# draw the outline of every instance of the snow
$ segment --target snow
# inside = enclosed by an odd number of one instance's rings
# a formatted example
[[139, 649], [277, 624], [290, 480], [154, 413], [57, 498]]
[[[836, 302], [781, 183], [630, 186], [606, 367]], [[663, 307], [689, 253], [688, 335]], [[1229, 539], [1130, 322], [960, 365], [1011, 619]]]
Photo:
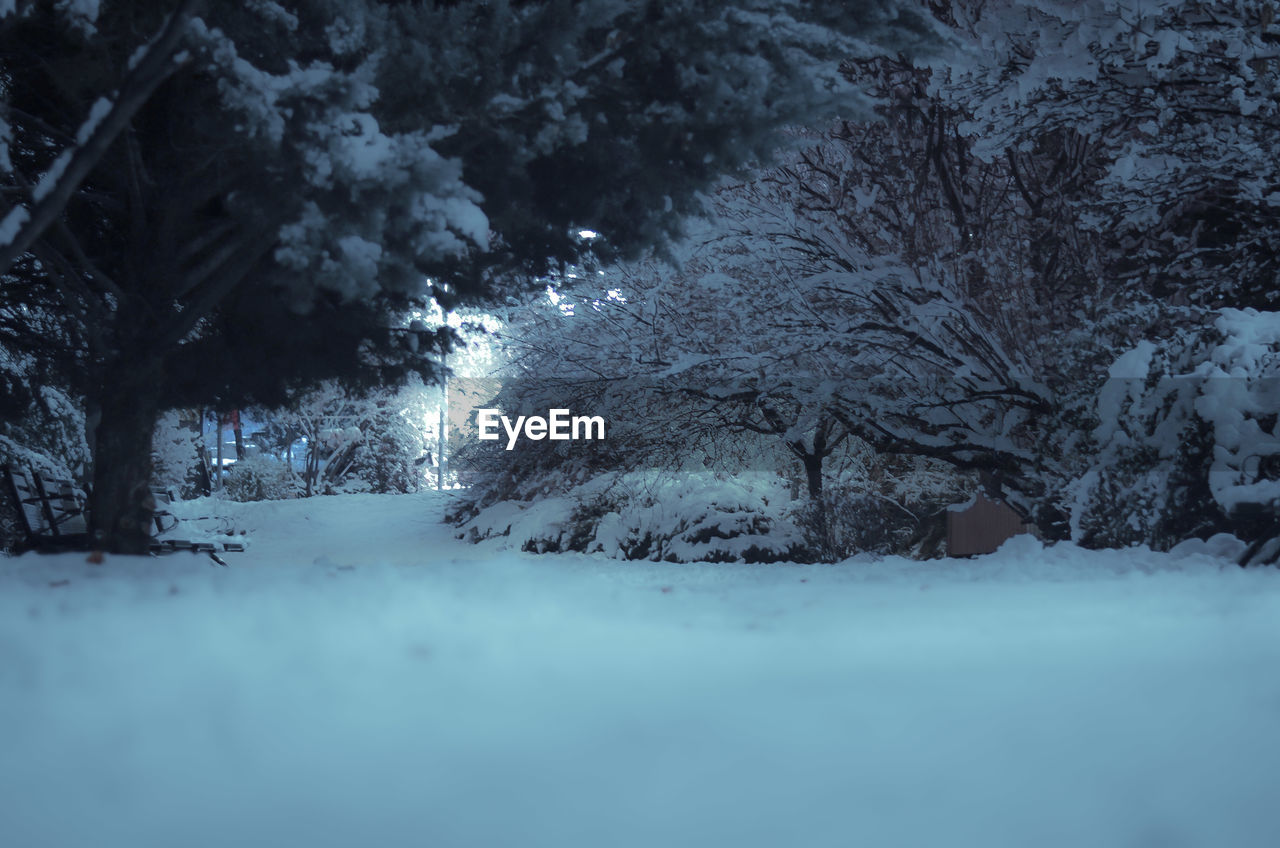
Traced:
[[66, 150], [55, 159], [48, 171], [44, 173], [32, 191], [32, 198], [37, 202], [41, 201], [52, 192], [63, 175], [73, 156], [73, 150]]
[[1280, 480], [1250, 480], [1249, 462], [1280, 453], [1280, 429], [1274, 421], [1266, 431], [1256, 417], [1276, 408], [1280, 397], [1280, 313], [1233, 309], [1222, 309], [1214, 323], [1225, 339], [1210, 351], [1208, 361], [1197, 366], [1196, 373], [1201, 380], [1200, 396], [1195, 399], [1196, 411], [1202, 419], [1212, 424], [1215, 438], [1215, 458], [1209, 484], [1215, 500], [1229, 510], [1244, 504], [1274, 504], [1280, 501]]
[[1223, 537], [1163, 555], [1140, 549], [1092, 553], [1017, 536], [995, 555], [966, 561], [859, 560], [833, 566], [625, 564], [582, 554], [534, 556], [456, 541], [438, 519], [449, 495], [358, 495], [255, 504], [197, 501], [181, 508], [243, 535], [248, 547], [223, 569], [194, 554], [86, 563], [82, 554], [0, 560], [0, 841], [21, 846], [587, 846], [1229, 846], [1273, 846], [1280, 818], [1273, 796], [1280, 751], [1280, 570], [1243, 570], [1218, 557], [1236, 549]]
[[[100, 0], [59, 0], [56, 6], [72, 25], [89, 34], [95, 33], [96, 29], [93, 25], [97, 20], [100, 10]], [[0, 15], [4, 14], [3, 4], [0, 4]]]
[[[8, 172], [12, 170], [12, 162], [10, 154], [10, 145], [12, 142], [12, 128], [10, 124], [2, 118], [0, 118], [0, 172]], [[0, 12], [0, 18], [3, 18], [3, 12]]]
[[30, 218], [30, 214], [26, 208], [19, 206], [14, 206], [0, 222], [0, 246], [6, 246], [12, 243], [19, 233], [22, 227]]
[[786, 559], [804, 544], [803, 535], [794, 522], [795, 506], [789, 493], [787, 481], [772, 472], [743, 472], [732, 476], [707, 472], [667, 472], [647, 471], [601, 474], [569, 489], [564, 496], [540, 496], [526, 503], [503, 500], [482, 509], [461, 528], [468, 539], [486, 539], [502, 536], [517, 549], [598, 552], [621, 559], [645, 558], [656, 562], [749, 561]]
[[91, 108], [90, 113], [77, 132], [76, 142], [79, 146], [87, 143], [103, 119], [110, 113], [113, 103], [109, 98], [99, 97]]
[[[32, 199], [37, 202], [41, 201], [56, 188], [72, 159], [77, 148], [73, 147], [64, 151], [57, 157], [32, 190]], [[82, 147], [88, 142], [103, 119], [110, 113], [113, 103], [108, 98], [102, 97], [95, 101], [86, 119], [77, 131], [76, 145]], [[7, 244], [11, 242], [28, 216], [25, 210], [15, 208], [0, 225], [0, 243]], [[84, 4], [80, 4], [76, 9], [89, 8]], [[93, 7], [96, 16], [96, 3]]]
[[[71, 148], [61, 153], [42, 177], [32, 191], [32, 198], [38, 202], [42, 200], [55, 189], [72, 159], [76, 148]], [[90, 139], [100, 123], [110, 112], [113, 105], [109, 98], [101, 97], [95, 101], [86, 119], [77, 131], [76, 144], [82, 148]]]
[[1099, 393], [1097, 405], [1099, 424], [1095, 431], [1095, 438], [1101, 443], [1118, 438], [1127, 441], [1120, 419], [1129, 405], [1139, 400], [1144, 386], [1143, 382], [1149, 373], [1156, 346], [1148, 340], [1141, 340], [1134, 348], [1120, 355], [1108, 370], [1109, 378]]
[[273, 0], [252, 0], [248, 5], [256, 14], [260, 15], [263, 19], [277, 24], [287, 31], [292, 32], [296, 31], [299, 23], [297, 15]]
[[372, 294], [377, 292], [376, 283], [378, 268], [383, 252], [381, 245], [356, 235], [348, 235], [337, 238], [336, 243], [340, 251], [346, 272], [350, 279], [362, 281], [365, 285], [358, 289]]

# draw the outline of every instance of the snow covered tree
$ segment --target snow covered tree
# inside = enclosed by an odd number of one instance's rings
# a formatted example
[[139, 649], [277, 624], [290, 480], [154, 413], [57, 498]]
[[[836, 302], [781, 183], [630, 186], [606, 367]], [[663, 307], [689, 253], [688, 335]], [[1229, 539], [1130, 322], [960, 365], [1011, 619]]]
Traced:
[[[473, 506], [458, 515], [464, 519], [499, 500], [536, 500], [563, 496], [592, 478], [659, 469], [671, 474], [710, 470], [735, 475], [757, 471], [794, 477], [807, 534], [807, 555], [835, 559], [862, 549], [909, 550], [925, 530], [920, 519], [949, 501], [935, 502], [941, 491], [913, 494], [910, 508], [895, 498], [897, 487], [876, 476], [892, 469], [894, 461], [871, 455], [836, 416], [841, 362], [846, 353], [839, 339], [828, 335], [816, 304], [802, 297], [784, 248], [757, 208], [750, 187], [738, 184], [717, 194], [720, 216], [677, 269], [660, 262], [642, 262], [596, 272], [582, 267], [555, 281], [551, 298], [540, 298], [519, 323], [503, 332], [514, 358], [496, 402], [508, 415], [541, 414], [556, 407], [604, 417], [610, 423], [605, 443], [518, 442], [513, 449], [476, 447], [488, 459], [489, 478], [472, 494]], [[588, 510], [577, 520], [584, 526], [603, 516]], [[882, 526], [865, 525], [873, 513]]]
[[48, 305], [68, 383], [87, 395], [95, 455], [91, 516], [96, 543], [122, 553], [145, 551], [151, 430], [165, 405], [278, 400], [290, 387], [355, 371], [380, 378], [409, 368], [390, 316], [425, 295], [450, 304], [575, 255], [577, 226], [599, 226], [618, 255], [667, 239], [715, 176], [768, 153], [782, 124], [855, 104], [857, 95], [835, 74], [835, 60], [860, 48], [859, 36], [898, 43], [928, 36], [926, 18], [889, 2], [867, 2], [840, 9], [800, 0], [722, 4], [699, 0], [635, 6], [605, 2], [423, 3], [256, 0], [242, 4], [74, 4], [86, 13], [69, 24], [62, 4], [40, 2], [2, 11], [8, 153], [6, 189], [16, 201], [0, 223], [4, 301]]
[[[931, 67], [896, 57], [857, 58], [844, 66], [852, 81], [878, 98], [879, 121], [843, 121], [776, 168], [720, 196], [719, 223], [683, 273], [697, 286], [639, 286], [631, 340], [610, 350], [647, 352], [623, 372], [678, 383], [722, 413], [734, 408], [765, 416], [764, 427], [791, 440], [829, 420], [883, 454], [921, 455], [982, 472], [1052, 538], [1076, 537], [1094, 544], [1170, 543], [1229, 528], [1249, 539], [1270, 538], [1274, 503], [1266, 484], [1276, 452], [1266, 392], [1269, 358], [1227, 369], [1246, 391], [1211, 394], [1222, 414], [1169, 404], [1166, 389], [1149, 396], [1139, 425], [1114, 422], [1115, 359], [1136, 344], [1168, 350], [1173, 374], [1208, 368], [1225, 344], [1216, 326], [1240, 323], [1218, 307], [1265, 307], [1275, 295], [1274, 161], [1275, 45], [1280, 39], [1268, 4], [1128, 3], [1111, 0], [1059, 6], [1014, 0], [1004, 3], [943, 3], [930, 6], [964, 49]], [[1249, 440], [1219, 423], [1223, 415], [1263, 434]], [[1122, 430], [1145, 433], [1117, 447], [1113, 435]], [[681, 297], [687, 290], [713, 294], [709, 303]], [[1252, 467], [1241, 453], [1241, 438], [1251, 446]], [[1270, 351], [1262, 329], [1249, 335]], [[1268, 327], [1264, 312], [1250, 326]]]
[[210, 481], [209, 476], [210, 469], [202, 438], [201, 409], [170, 409], [160, 416], [153, 433], [152, 448], [153, 480], [155, 484], [170, 491], [183, 498], [209, 494]]
[[[1160, 341], [1214, 319], [1206, 307], [1261, 305], [1277, 292], [1273, 265], [1276, 218], [1268, 208], [1274, 162], [1260, 151], [1274, 147], [1274, 30], [1266, 4], [1232, 4], [1213, 14], [1197, 3], [1089, 3], [1063, 7], [1016, 2], [939, 4], [937, 14], [970, 49], [932, 69], [886, 59], [850, 63], [850, 73], [881, 99], [881, 124], [846, 122], [813, 149], [755, 186], [771, 222], [740, 228], [784, 246], [797, 288], [816, 320], [792, 325], [813, 344], [838, 352], [840, 365], [820, 372], [836, 389], [826, 401], [847, 428], [882, 451], [932, 456], [987, 472], [1055, 538], [1070, 534], [1076, 482], [1094, 463], [1109, 364], [1143, 335]], [[1223, 529], [1207, 509], [1205, 472], [1182, 469], [1159, 507], [1161, 525], [1190, 534]], [[1129, 460], [1139, 476], [1156, 470], [1136, 455]], [[1138, 534], [1143, 541], [1168, 545], [1178, 539]], [[1221, 442], [1200, 455], [1237, 449]], [[1251, 416], [1252, 400], [1232, 413]]]
[[429, 445], [427, 427], [429, 415], [424, 386], [417, 380], [395, 391], [350, 392], [334, 382], [323, 384], [302, 396], [287, 408], [270, 413], [275, 425], [306, 440], [305, 468], [301, 479], [304, 496], [348, 491], [402, 492], [417, 491], [423, 480], [421, 460]]
[[[1072, 535], [1097, 544], [1141, 542], [1164, 547], [1189, 536], [1230, 530], [1260, 543], [1277, 535], [1275, 502], [1266, 485], [1280, 447], [1269, 434], [1271, 401], [1265, 393], [1270, 365], [1267, 311], [1244, 319], [1248, 309], [1274, 310], [1279, 290], [1275, 249], [1280, 242], [1276, 161], [1280, 29], [1272, 2], [1137, 2], [1096, 1], [1065, 6], [1018, 2], [1001, 4], [953, 3], [953, 29], [972, 46], [971, 59], [940, 71], [933, 81], [945, 99], [966, 103], [971, 119], [963, 128], [980, 160], [1007, 162], [1029, 209], [1060, 209], [1053, 218], [1073, 224], [1033, 231], [1030, 246], [1043, 275], [1075, 264], [1081, 285], [1065, 287], [1067, 314], [1088, 300], [1108, 310], [1082, 324], [1067, 354], [1093, 366], [1091, 378], [1077, 382], [1075, 397], [1058, 406], [1071, 411], [1066, 442], [1078, 457]], [[1248, 357], [1238, 357], [1243, 337], [1253, 340]]]
[[978, 139], [977, 154], [988, 159], [1006, 158], [1015, 167], [1045, 139], [1055, 139], [1080, 151], [1051, 177], [1060, 181], [1077, 180], [1083, 171], [1091, 177], [1087, 223], [1108, 241], [1116, 284], [1131, 284], [1183, 303], [1263, 307], [1275, 301], [1277, 166], [1270, 152], [1275, 145], [1280, 26], [1273, 3], [1239, 0], [1211, 4], [1189, 0], [1097, 0], [1067, 5], [1014, 1], [1000, 5], [954, 2], [955, 32], [969, 42], [972, 60], [951, 65], [937, 82], [943, 91], [966, 102], [974, 118], [963, 130]]
[[1242, 563], [1280, 560], [1280, 314], [1227, 308], [1216, 313], [1210, 326], [1178, 331], [1171, 339], [1145, 340], [1117, 358], [1099, 398], [1098, 426], [1093, 436], [1100, 450], [1073, 490], [1080, 506], [1073, 518], [1073, 536], [1085, 543], [1116, 545], [1142, 543], [1164, 549], [1184, 539], [1229, 532], [1251, 543]]

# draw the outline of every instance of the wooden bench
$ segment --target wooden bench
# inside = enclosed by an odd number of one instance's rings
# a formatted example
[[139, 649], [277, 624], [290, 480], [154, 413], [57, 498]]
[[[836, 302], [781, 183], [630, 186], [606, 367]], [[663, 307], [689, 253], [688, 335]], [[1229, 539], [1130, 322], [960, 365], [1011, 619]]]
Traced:
[[[25, 549], [48, 551], [83, 549], [88, 547], [87, 493], [71, 481], [57, 478], [30, 469], [6, 465], [0, 467], [0, 473], [16, 507], [25, 537]], [[154, 537], [177, 526], [179, 519], [167, 508], [176, 500], [171, 490], [163, 488], [151, 488], [156, 504], [150, 550], [155, 555], [183, 550], [195, 553], [205, 553], [220, 565], [227, 565], [217, 554], [218, 550], [229, 552], [244, 551], [243, 544], [234, 542], [215, 543], [167, 539], [163, 540]]]
[[27, 469], [6, 465], [0, 468], [8, 494], [12, 497], [26, 537], [26, 547], [37, 550], [66, 549], [85, 546], [89, 540], [86, 508], [87, 494], [71, 481], [60, 479]]
[[[149, 535], [154, 536], [175, 528], [178, 523], [177, 517], [168, 509], [177, 499], [170, 488], [152, 487], [151, 491], [155, 504], [153, 516], [154, 532]], [[166, 521], [170, 522], [166, 527]]]

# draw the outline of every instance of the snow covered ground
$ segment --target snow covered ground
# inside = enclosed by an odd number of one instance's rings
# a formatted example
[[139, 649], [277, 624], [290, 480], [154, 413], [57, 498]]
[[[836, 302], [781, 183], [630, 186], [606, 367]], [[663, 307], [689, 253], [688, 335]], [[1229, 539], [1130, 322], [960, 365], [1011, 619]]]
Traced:
[[1271, 848], [1280, 839], [1280, 570], [1243, 571], [1206, 553], [1084, 552], [1017, 539], [996, 555], [965, 562], [852, 562], [836, 566], [635, 565], [577, 555], [530, 556], [456, 541], [437, 521], [444, 497], [433, 493], [219, 506], [223, 525], [248, 530], [249, 547], [224, 569], [188, 554], [89, 565], [78, 555], [0, 559], [0, 844], [17, 848], [248, 846], [959, 846]]

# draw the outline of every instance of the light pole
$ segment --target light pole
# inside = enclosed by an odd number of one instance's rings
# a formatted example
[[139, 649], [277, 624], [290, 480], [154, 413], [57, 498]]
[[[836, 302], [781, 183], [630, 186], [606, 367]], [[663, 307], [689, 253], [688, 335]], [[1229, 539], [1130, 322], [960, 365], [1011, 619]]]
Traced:
[[448, 379], [446, 367], [446, 355], [442, 353], [440, 361], [442, 370], [441, 383], [441, 394], [439, 410], [439, 420], [437, 482], [438, 490], [443, 491], [445, 486], [446, 470], [446, 455], [448, 436], [447, 432], [448, 412]]

